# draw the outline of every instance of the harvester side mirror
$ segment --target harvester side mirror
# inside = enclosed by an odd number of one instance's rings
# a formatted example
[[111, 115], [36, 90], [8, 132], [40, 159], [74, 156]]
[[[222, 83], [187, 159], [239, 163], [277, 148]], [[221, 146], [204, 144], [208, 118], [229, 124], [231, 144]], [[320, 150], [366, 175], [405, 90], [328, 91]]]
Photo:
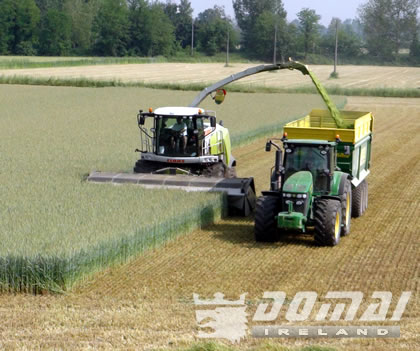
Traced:
[[210, 120], [210, 124], [212, 128], [216, 128], [216, 118], [214, 116], [210, 116], [209, 118]]
[[145, 117], [142, 115], [140, 115], [139, 118], [139, 125], [144, 125], [145, 123]]
[[218, 89], [217, 91], [216, 89], [216, 93], [214, 97], [215, 98], [213, 98], [216, 104], [220, 104], [223, 103], [224, 100], [226, 95], [226, 90], [224, 89]]
[[271, 150], [271, 143], [269, 140], [266, 144], [265, 149], [266, 152], [270, 152]]

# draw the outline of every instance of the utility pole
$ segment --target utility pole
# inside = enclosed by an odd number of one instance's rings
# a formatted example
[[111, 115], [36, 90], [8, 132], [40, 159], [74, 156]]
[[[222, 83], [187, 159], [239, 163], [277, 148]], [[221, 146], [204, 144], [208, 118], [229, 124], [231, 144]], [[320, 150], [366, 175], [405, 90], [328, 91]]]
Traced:
[[191, 45], [191, 56], [193, 56], [194, 52], [194, 19], [192, 16], [192, 30]]
[[276, 58], [277, 42], [277, 19], [276, 19], [274, 35], [274, 45], [273, 60], [273, 64], [276, 64], [277, 59]]
[[226, 62], [225, 67], [228, 67], [229, 65], [229, 47], [230, 37], [229, 26], [227, 26], [227, 35], [226, 52]]
[[335, 77], [337, 74], [336, 70], [337, 66], [338, 56], [338, 19], [336, 19], [336, 25], [335, 42], [335, 52], [334, 67], [334, 71], [333, 73]]

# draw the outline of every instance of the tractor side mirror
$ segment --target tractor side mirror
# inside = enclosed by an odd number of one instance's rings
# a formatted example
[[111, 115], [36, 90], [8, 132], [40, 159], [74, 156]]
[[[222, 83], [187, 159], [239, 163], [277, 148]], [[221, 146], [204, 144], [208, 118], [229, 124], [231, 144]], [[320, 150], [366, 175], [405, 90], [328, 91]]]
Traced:
[[214, 116], [210, 116], [209, 118], [210, 120], [210, 124], [212, 128], [216, 128], [216, 118]]
[[143, 115], [139, 115], [139, 125], [144, 125], [145, 123], [145, 117]]
[[224, 100], [226, 95], [226, 90], [224, 89], [218, 89], [217, 91], [216, 89], [216, 93], [214, 97], [215, 98], [213, 98], [216, 104], [220, 104], [223, 103]]
[[271, 150], [271, 143], [269, 140], [266, 144], [265, 149], [266, 152], [270, 152]]

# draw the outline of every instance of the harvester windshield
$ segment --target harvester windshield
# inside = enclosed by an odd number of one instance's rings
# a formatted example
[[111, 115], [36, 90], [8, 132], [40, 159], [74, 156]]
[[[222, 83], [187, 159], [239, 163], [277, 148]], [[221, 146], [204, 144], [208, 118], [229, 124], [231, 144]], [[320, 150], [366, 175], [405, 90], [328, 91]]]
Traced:
[[201, 146], [204, 133], [203, 128], [203, 118], [187, 118], [180, 116], [166, 117], [157, 119], [156, 124], [156, 146], [157, 154], [161, 155], [177, 157], [194, 157], [200, 154], [199, 150]]
[[323, 145], [293, 145], [293, 147], [287, 147], [285, 150], [286, 155], [285, 160], [285, 179], [286, 179], [293, 174], [300, 171], [310, 171], [312, 174], [314, 182], [314, 192], [320, 192], [328, 190], [328, 183], [330, 164], [329, 148]]

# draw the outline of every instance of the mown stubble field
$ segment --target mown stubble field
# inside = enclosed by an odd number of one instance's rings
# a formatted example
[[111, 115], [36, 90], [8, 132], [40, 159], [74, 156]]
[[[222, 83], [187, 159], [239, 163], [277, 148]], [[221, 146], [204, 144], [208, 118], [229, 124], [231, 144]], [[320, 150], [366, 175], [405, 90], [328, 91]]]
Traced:
[[[392, 291], [394, 298], [390, 311], [403, 291], [412, 291], [412, 297], [401, 322], [401, 339], [298, 339], [271, 341], [289, 347], [316, 344], [344, 350], [418, 350], [420, 322], [419, 299], [419, 235], [420, 139], [420, 101], [411, 99], [349, 98], [348, 109], [374, 112], [376, 119], [372, 167], [372, 173], [369, 178], [370, 196], [367, 214], [353, 221], [351, 235], [343, 239], [337, 248], [315, 246], [310, 235], [287, 236], [279, 242], [269, 245], [254, 243], [252, 218], [244, 219], [231, 218], [177, 239], [126, 264], [106, 270], [64, 296], [0, 296], [0, 349], [50, 349], [55, 348], [76, 349], [150, 349], [164, 346], [171, 349], [198, 341], [192, 293], [197, 293], [204, 298], [212, 298], [215, 292], [221, 291], [230, 299], [238, 299], [240, 294], [247, 292], [248, 312], [251, 317], [264, 291], [284, 291], [290, 299], [297, 291], [316, 291], [320, 299], [316, 305], [323, 303], [322, 297], [329, 291], [362, 291], [365, 297], [370, 297], [373, 291]], [[259, 190], [267, 188], [268, 170], [272, 166], [274, 154], [265, 153], [263, 139], [235, 150], [240, 176], [255, 176]], [[261, 344], [259, 340], [248, 337], [240, 344], [241, 349]], [[284, 323], [284, 308], [276, 324]], [[352, 325], [364, 324], [355, 320]]]
[[[157, 63], [153, 64], [105, 65], [90, 66], [1, 70], [0, 75], [9, 76], [28, 76], [38, 78], [47, 78], [51, 77], [68, 79], [85, 78], [96, 80], [119, 80], [124, 82], [165, 83], [182, 84], [209, 83], [217, 81], [235, 73], [257, 65], [258, 64], [243, 64], [235, 63], [227, 67], [220, 63], [191, 64], [187, 63], [168, 63], [162, 64]], [[339, 84], [343, 88], [420, 88], [420, 67], [355, 66], [351, 65], [338, 66], [339, 80], [328, 78], [333, 69], [331, 65], [309, 65], [311, 69], [326, 87]], [[274, 73], [263, 73], [246, 78], [237, 83], [241, 85], [286, 88], [291, 88], [301, 86], [307, 86], [312, 84], [308, 78], [294, 72], [283, 71]]]

